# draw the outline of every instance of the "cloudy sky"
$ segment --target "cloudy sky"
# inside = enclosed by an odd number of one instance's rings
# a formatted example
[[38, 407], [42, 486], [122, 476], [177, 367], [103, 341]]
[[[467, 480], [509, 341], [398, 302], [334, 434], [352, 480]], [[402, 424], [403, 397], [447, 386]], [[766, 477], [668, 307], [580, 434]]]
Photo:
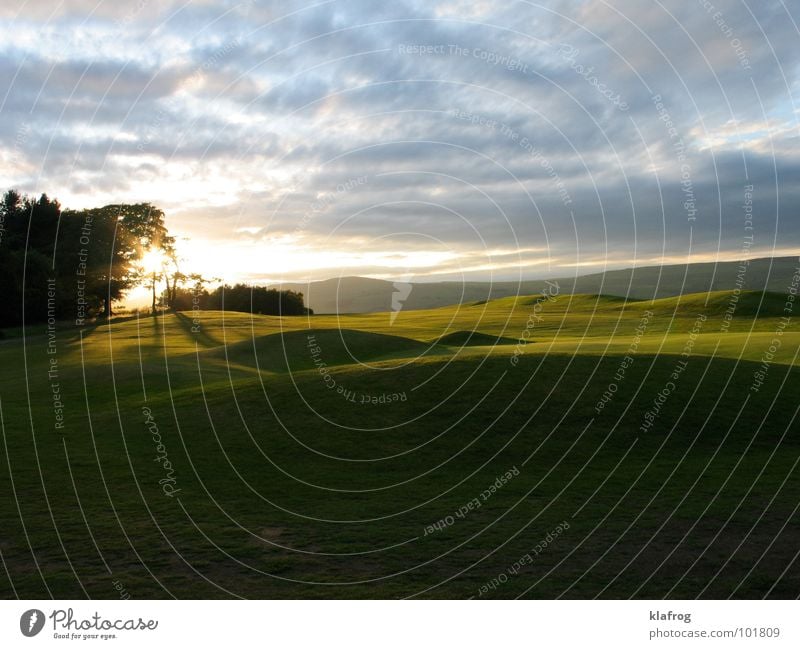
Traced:
[[409, 279], [510, 279], [572, 274], [633, 265], [797, 253], [800, 248], [800, 133], [799, 122], [800, 4], [778, 0], [557, 0], [542, 3], [490, 0], [169, 1], [141, 0], [3, 0], [0, 16], [0, 186], [55, 196], [69, 208], [149, 200], [164, 209], [188, 267], [232, 280], [269, 281], [360, 275]]

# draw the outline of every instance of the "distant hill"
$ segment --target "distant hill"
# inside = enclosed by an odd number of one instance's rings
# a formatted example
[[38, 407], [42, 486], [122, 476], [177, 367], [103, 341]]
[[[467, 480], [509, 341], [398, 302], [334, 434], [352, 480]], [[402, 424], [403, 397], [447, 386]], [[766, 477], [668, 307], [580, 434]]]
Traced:
[[[550, 283], [557, 283], [561, 293], [605, 294], [641, 299], [656, 299], [672, 297], [683, 294], [739, 289], [785, 293], [799, 264], [797, 256], [751, 259], [743, 274], [741, 262], [700, 263], [642, 267], [608, 271], [575, 277], [551, 279]], [[362, 313], [436, 308], [453, 304], [478, 302], [520, 294], [525, 295], [543, 292], [549, 287], [545, 279], [520, 282], [444, 282], [404, 283], [360, 277], [343, 277], [307, 283], [283, 283], [280, 288], [303, 292], [308, 307], [316, 313]]]

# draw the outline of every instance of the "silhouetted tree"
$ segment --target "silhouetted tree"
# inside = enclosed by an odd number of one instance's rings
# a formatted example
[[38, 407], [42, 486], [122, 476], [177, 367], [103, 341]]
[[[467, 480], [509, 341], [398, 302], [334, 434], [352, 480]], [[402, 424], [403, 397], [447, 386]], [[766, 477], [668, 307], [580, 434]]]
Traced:
[[207, 309], [218, 310], [236, 311], [267, 315], [304, 315], [310, 312], [304, 305], [303, 294], [298, 292], [290, 291], [282, 291], [260, 286], [250, 286], [240, 283], [232, 286], [227, 285], [221, 286], [209, 294]]
[[138, 263], [147, 251], [158, 250], [168, 258], [175, 256], [174, 239], [167, 231], [163, 211], [148, 203], [109, 205], [99, 208], [61, 212], [59, 203], [43, 194], [37, 199], [25, 196], [12, 189], [4, 194], [0, 203], [0, 271], [5, 282], [0, 308], [0, 326], [16, 325], [24, 321], [37, 322], [46, 319], [55, 303], [59, 319], [75, 319], [80, 322], [85, 318], [112, 316], [112, 303], [122, 298], [133, 285], [147, 281]]

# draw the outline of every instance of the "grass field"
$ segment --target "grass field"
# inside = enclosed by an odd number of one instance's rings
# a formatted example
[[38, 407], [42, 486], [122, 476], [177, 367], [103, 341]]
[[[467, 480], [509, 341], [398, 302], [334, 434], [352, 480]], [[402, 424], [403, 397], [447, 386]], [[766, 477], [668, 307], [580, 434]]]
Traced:
[[116, 598], [318, 597], [587, 598], [795, 597], [800, 596], [798, 434], [800, 329], [782, 294], [717, 292], [651, 301], [552, 293], [421, 311], [285, 318], [218, 312], [189, 312], [122, 320], [82, 330], [66, 326], [28, 328], [24, 337], [0, 340], [0, 409], [3, 443], [0, 449], [0, 593], [3, 597]]

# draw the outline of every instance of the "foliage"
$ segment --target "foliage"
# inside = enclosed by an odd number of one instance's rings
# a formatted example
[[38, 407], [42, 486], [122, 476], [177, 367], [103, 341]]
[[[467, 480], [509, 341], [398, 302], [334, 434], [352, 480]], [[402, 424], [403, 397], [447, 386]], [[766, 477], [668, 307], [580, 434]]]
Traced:
[[304, 305], [303, 294], [295, 291], [282, 291], [261, 286], [251, 286], [244, 284], [226, 285], [220, 286], [210, 292], [206, 290], [202, 281], [196, 282], [193, 289], [177, 288], [171, 302], [172, 309], [179, 311], [199, 310], [218, 310], [233, 311], [266, 315], [305, 315], [311, 312]]
[[[223, 309], [268, 314], [296, 315], [305, 313], [302, 294], [241, 285], [220, 287], [210, 294], [204, 287], [209, 280], [197, 274], [185, 274], [181, 270], [174, 239], [168, 232], [163, 211], [150, 203], [114, 204], [98, 208], [62, 211], [59, 203], [43, 194], [37, 199], [10, 189], [0, 200], [0, 272], [4, 280], [3, 299], [0, 303], [0, 328], [42, 322], [50, 318], [72, 321], [79, 325], [98, 317], [111, 317], [113, 303], [122, 299], [134, 285], [146, 285], [152, 289], [154, 314], [157, 301], [157, 285], [163, 281], [165, 289], [161, 294], [161, 305], [179, 310], [197, 307], [197, 294], [202, 308]], [[158, 252], [163, 261], [159, 268], [142, 269], [140, 261], [147, 255]], [[187, 283], [195, 287], [189, 291], [183, 288]]]

